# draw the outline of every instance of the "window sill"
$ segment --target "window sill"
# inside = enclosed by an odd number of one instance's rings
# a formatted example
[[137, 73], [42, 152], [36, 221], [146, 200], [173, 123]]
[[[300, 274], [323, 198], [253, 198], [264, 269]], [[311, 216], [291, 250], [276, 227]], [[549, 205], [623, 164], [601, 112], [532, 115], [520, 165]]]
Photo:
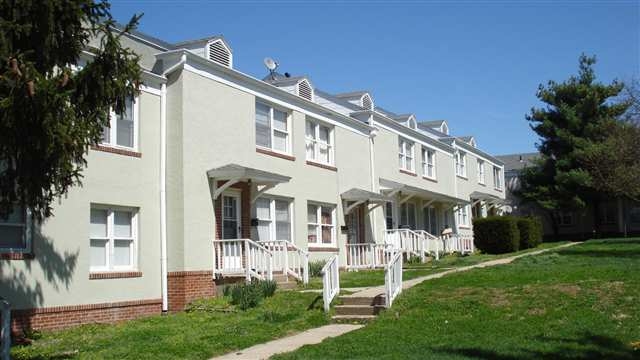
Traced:
[[481, 182], [478, 182], [478, 185], [480, 185], [484, 187], [486, 187], [486, 184]]
[[336, 247], [323, 247], [321, 246], [313, 247], [310, 246], [306, 249], [310, 252], [337, 252], [340, 250]]
[[308, 165], [317, 167], [332, 171], [337, 172], [337, 168], [333, 166], [326, 164], [319, 163], [314, 161], [307, 160], [306, 163]]
[[104, 145], [94, 145], [90, 147], [93, 150], [110, 153], [116, 154], [133, 157], [140, 158], [141, 158], [141, 153], [136, 151]]
[[3, 252], [5, 253], [0, 253], [0, 260], [25, 260], [34, 259], [34, 254], [30, 252]]
[[89, 272], [89, 280], [104, 279], [130, 278], [142, 277], [142, 272], [138, 271], [106, 271], [102, 272]]
[[285, 154], [276, 152], [271, 150], [260, 148], [256, 148], [256, 152], [259, 153], [276, 157], [291, 161], [295, 161], [295, 157], [290, 155]]
[[495, 192], [496, 191], [502, 192], [503, 190], [500, 188], [494, 188]]
[[423, 176], [422, 178], [426, 180], [432, 181], [433, 182], [437, 182], [437, 179], [433, 177]]
[[460, 229], [464, 229], [469, 230], [470, 228], [470, 226], [466, 225], [459, 225], [458, 228]]
[[412, 176], [417, 177], [417, 174], [415, 172], [407, 171], [409, 170], [400, 169], [399, 171], [400, 173]]

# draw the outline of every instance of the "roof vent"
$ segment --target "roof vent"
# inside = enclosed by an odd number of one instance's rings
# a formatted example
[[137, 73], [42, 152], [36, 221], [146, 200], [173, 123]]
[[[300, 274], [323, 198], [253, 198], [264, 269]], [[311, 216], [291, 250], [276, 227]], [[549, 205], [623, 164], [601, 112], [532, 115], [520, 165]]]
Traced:
[[362, 107], [369, 110], [373, 110], [373, 102], [369, 94], [365, 94], [362, 98]]
[[313, 101], [313, 90], [311, 86], [307, 80], [306, 79], [301, 81], [300, 81], [297, 86], [298, 86], [298, 96], [299, 96], [306, 99], [310, 101]]
[[232, 66], [232, 55], [230, 50], [224, 43], [221, 39], [217, 39], [208, 44], [207, 49], [207, 55], [209, 59], [221, 65], [231, 68]]

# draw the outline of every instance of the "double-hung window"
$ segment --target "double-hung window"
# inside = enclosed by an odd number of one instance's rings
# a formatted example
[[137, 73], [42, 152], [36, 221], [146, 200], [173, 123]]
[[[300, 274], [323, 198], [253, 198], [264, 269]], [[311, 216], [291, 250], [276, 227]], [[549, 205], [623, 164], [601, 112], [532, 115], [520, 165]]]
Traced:
[[312, 161], [322, 163], [322, 164], [333, 165], [334, 163], [333, 131], [331, 127], [321, 124], [315, 121], [307, 120], [306, 123], [306, 159]]
[[429, 149], [425, 148], [422, 148], [423, 168], [423, 176], [434, 179], [436, 178], [435, 165], [435, 159], [436, 155], [434, 150]]
[[501, 190], [502, 188], [502, 173], [500, 168], [498, 167], [493, 167], [493, 177], [494, 185], [495, 189]]
[[558, 220], [558, 225], [563, 226], [572, 226], [574, 222], [573, 219], [573, 213], [569, 211], [561, 211], [557, 214]]
[[103, 271], [132, 270], [137, 268], [137, 210], [129, 208], [102, 206], [95, 205], [91, 207], [90, 216], [90, 271]]
[[102, 144], [115, 147], [119, 147], [136, 150], [138, 145], [137, 135], [138, 131], [138, 110], [137, 101], [132, 97], [126, 98], [125, 107], [125, 112], [119, 115], [112, 111], [110, 117], [110, 125], [103, 128], [102, 139]]
[[322, 205], [309, 203], [307, 207], [308, 211], [308, 241], [309, 245], [318, 246], [335, 246], [336, 242], [335, 219], [335, 206], [331, 205]]
[[466, 168], [466, 153], [462, 152], [463, 151], [457, 151], [455, 157], [456, 175], [463, 177], [467, 177]]
[[290, 153], [289, 118], [289, 114], [286, 112], [268, 105], [256, 101], [256, 114], [255, 118], [256, 136], [256, 144], [257, 146], [283, 153]]
[[477, 162], [478, 184], [485, 184], [485, 164], [483, 160], [478, 159]]
[[258, 221], [256, 229], [254, 233], [254, 239], [257, 241], [267, 241], [280, 240], [291, 241], [291, 204], [288, 200], [265, 198], [258, 198], [255, 203], [255, 215]]
[[27, 210], [19, 206], [15, 206], [13, 210], [6, 219], [0, 217], [0, 253], [28, 253], [31, 249], [31, 216]]
[[464, 205], [459, 208], [457, 212], [457, 218], [458, 224], [459, 226], [468, 227], [469, 225], [469, 220], [468, 205]]
[[399, 138], [399, 165], [400, 169], [405, 171], [414, 172], [414, 144], [403, 138]]
[[416, 206], [414, 203], [404, 202], [400, 207], [400, 228], [409, 228], [415, 231], [416, 227]]

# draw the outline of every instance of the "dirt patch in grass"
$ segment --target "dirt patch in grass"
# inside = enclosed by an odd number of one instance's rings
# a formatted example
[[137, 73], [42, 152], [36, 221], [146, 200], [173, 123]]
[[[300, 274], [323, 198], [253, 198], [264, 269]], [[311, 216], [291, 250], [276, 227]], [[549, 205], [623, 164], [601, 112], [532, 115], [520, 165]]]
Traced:
[[560, 284], [552, 286], [552, 289], [560, 292], [566, 295], [568, 295], [574, 298], [576, 298], [581, 289], [578, 285], [570, 284]]
[[537, 316], [545, 315], [546, 313], [546, 309], [542, 308], [531, 308], [527, 310], [527, 313], [528, 315]]
[[489, 302], [490, 306], [495, 307], [506, 307], [511, 305], [511, 302], [509, 298], [510, 294], [507, 294], [504, 289], [491, 289], [491, 292], [489, 298]]

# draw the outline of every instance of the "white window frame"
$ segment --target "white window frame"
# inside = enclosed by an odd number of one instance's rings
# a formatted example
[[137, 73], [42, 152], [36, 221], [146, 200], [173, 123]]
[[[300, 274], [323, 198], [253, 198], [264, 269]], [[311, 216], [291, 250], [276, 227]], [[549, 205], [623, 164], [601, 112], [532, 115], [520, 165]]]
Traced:
[[[269, 222], [269, 239], [257, 239], [257, 229], [255, 229], [255, 239], [261, 241], [279, 241], [284, 240], [293, 243], [293, 228], [294, 224], [293, 217], [293, 208], [291, 199], [276, 197], [267, 197], [263, 196], [258, 198], [254, 204], [253, 212], [255, 210], [255, 216], [258, 221], [262, 221]], [[287, 203], [289, 218], [289, 240], [283, 239], [277, 239], [276, 222], [276, 201], [281, 201]], [[258, 200], [265, 200], [269, 201], [269, 210], [270, 218], [267, 219], [263, 218], [258, 218], [257, 209], [256, 204]]]
[[23, 236], [24, 247], [18, 248], [4, 247], [0, 247], [0, 253], [18, 253], [25, 254], [31, 253], [32, 249], [32, 216], [31, 211], [28, 207], [27, 209], [21, 209], [24, 213], [24, 223], [10, 223], [0, 218], [0, 226], [5, 227], [19, 227], [23, 228], [22, 236]]
[[493, 168], [494, 188], [497, 190], [502, 190], [502, 172], [500, 168], [495, 166]]
[[109, 131], [109, 142], [105, 142], [101, 140], [100, 145], [106, 146], [114, 148], [118, 148], [127, 150], [138, 151], [138, 147], [139, 143], [138, 139], [139, 129], [139, 96], [135, 96], [133, 99], [132, 109], [133, 123], [133, 146], [131, 147], [120, 145], [117, 144], [117, 113], [113, 110], [110, 111]]
[[[415, 173], [415, 144], [409, 140], [399, 137], [399, 161], [400, 159], [399, 165], [400, 169], [408, 172]], [[411, 164], [411, 168], [408, 167], [407, 164]]]
[[[436, 178], [436, 151], [428, 148], [423, 147], [422, 150], [423, 164], [422, 162], [423, 172], [423, 176], [435, 180]], [[431, 175], [429, 175], [429, 170], [431, 170]]]
[[[308, 206], [316, 206], [316, 215], [317, 223], [309, 223], [307, 214], [307, 227], [306, 231], [307, 235], [307, 243], [309, 247], [337, 247], [336, 219], [336, 205], [330, 204], [321, 203], [313, 202], [307, 202], [307, 206], [306, 211], [308, 215]], [[332, 223], [330, 226], [322, 223], [321, 212], [322, 214], [322, 208], [327, 208], [331, 209]], [[322, 227], [331, 227], [331, 243], [322, 243]], [[316, 226], [316, 242], [310, 242], [308, 238], [309, 230], [309, 226]]]
[[[256, 147], [270, 151], [283, 154], [290, 155], [292, 154], [291, 137], [292, 132], [291, 129], [291, 112], [286, 109], [272, 104], [265, 101], [256, 100], [256, 104], [258, 103], [269, 108], [269, 120], [270, 142], [271, 146], [267, 147], [257, 144], [257, 138], [256, 141]], [[274, 110], [276, 110], [285, 113], [286, 117], [286, 132], [275, 128], [274, 123]], [[286, 151], [275, 149], [274, 144], [275, 132], [282, 134], [286, 134]], [[255, 135], [255, 130], [257, 110], [257, 105], [254, 113], [254, 117], [253, 121], [254, 125], [254, 137]]]
[[[306, 119], [305, 130], [305, 152], [306, 160], [316, 163], [334, 166], [335, 162], [334, 151], [335, 142], [334, 139], [334, 127], [323, 123], [316, 120]], [[326, 146], [328, 150], [329, 162], [325, 162], [319, 159], [320, 147], [322, 145]], [[328, 144], [320, 139], [320, 126], [326, 127], [329, 131], [328, 138]], [[306, 133], [307, 124], [311, 124], [314, 134], [314, 138], [309, 137]], [[313, 158], [308, 158], [309, 155], [306, 151], [306, 146], [308, 146], [313, 143]]]
[[458, 225], [459, 227], [468, 228], [470, 227], [469, 220], [469, 208], [468, 210], [469, 205], [466, 205], [459, 207], [457, 211], [456, 212]]
[[486, 176], [485, 175], [485, 164], [484, 160], [478, 159], [477, 158], [478, 183], [482, 185], [485, 185]]
[[[115, 206], [92, 204], [89, 210], [102, 210], [107, 211], [107, 232], [106, 237], [93, 237], [90, 232], [88, 238], [89, 252], [92, 240], [107, 240], [107, 251], [105, 255], [105, 266], [93, 266], [89, 262], [89, 269], [90, 273], [101, 272], [109, 272], [134, 271], [138, 269], [138, 215], [139, 211], [137, 208], [129, 207]], [[114, 232], [114, 220], [116, 211], [128, 212], [132, 213], [131, 222], [131, 238], [115, 237]], [[130, 258], [131, 265], [127, 266], [119, 266], [113, 265], [114, 261], [114, 248], [116, 240], [131, 240], [132, 244]]]
[[460, 177], [467, 178], [466, 159], [466, 153], [461, 151], [457, 151], [455, 157], [456, 175]]

